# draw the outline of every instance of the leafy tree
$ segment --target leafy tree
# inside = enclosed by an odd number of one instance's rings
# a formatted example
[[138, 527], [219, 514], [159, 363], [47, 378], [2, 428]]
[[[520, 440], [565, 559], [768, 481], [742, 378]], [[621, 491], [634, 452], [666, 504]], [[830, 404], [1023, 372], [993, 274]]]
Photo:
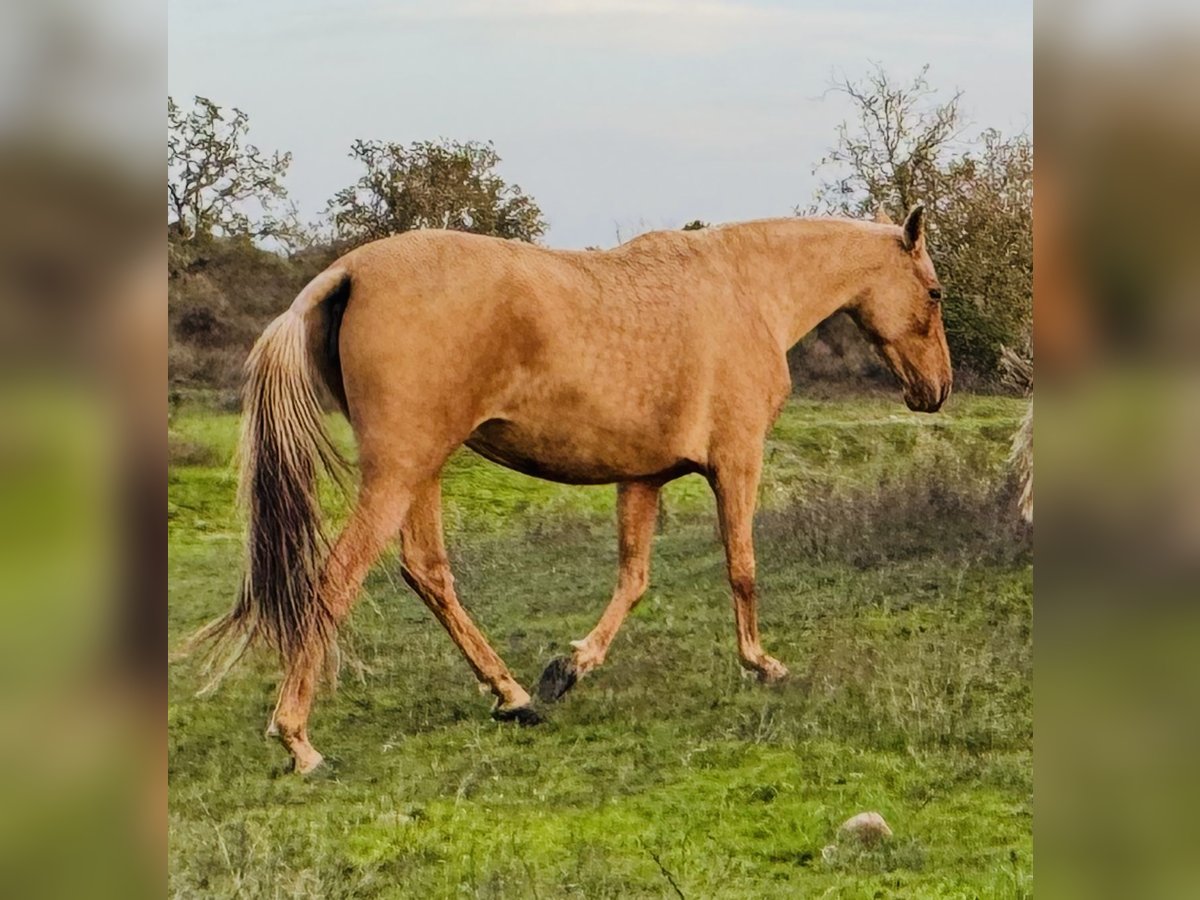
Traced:
[[850, 98], [855, 117], [838, 127], [836, 143], [815, 169], [829, 174], [808, 211], [869, 218], [877, 209], [890, 210], [895, 219], [919, 200], [927, 204], [931, 253], [945, 287], [944, 318], [954, 363], [989, 379], [996, 377], [1002, 346], [1028, 349], [1032, 322], [1032, 143], [1027, 133], [1008, 138], [988, 129], [969, 140], [964, 139], [965, 124], [960, 109], [961, 92], [941, 101], [927, 81], [927, 65], [908, 83], [898, 83], [877, 65], [863, 80], [840, 80], [832, 89]]
[[282, 183], [292, 158], [290, 153], [265, 153], [247, 140], [249, 129], [248, 115], [239, 109], [224, 110], [206, 97], [196, 96], [192, 110], [184, 111], [168, 96], [168, 171], [167, 188], [168, 233], [175, 241], [188, 242], [215, 236], [289, 239], [297, 230], [295, 211], [287, 202], [287, 191]]
[[338, 238], [360, 243], [419, 228], [443, 228], [534, 242], [543, 235], [547, 227], [538, 205], [516, 185], [509, 185], [494, 171], [500, 159], [491, 142], [424, 141], [405, 146], [399, 143], [357, 140], [349, 154], [365, 167], [365, 173], [352, 185], [339, 191], [326, 209]]
[[931, 244], [940, 275], [948, 286], [943, 315], [955, 357], [978, 373], [993, 377], [1000, 374], [1003, 348], [1014, 348], [1026, 358], [1032, 353], [1033, 209], [1033, 146], [1028, 134], [1006, 139], [996, 130], [987, 130], [981, 135], [979, 147], [951, 161], [946, 168], [947, 192], [937, 205], [938, 227]]
[[681, 230], [686, 231], [693, 231], [702, 230], [710, 226], [709, 224], [699, 219], [695, 219], [683, 225]]

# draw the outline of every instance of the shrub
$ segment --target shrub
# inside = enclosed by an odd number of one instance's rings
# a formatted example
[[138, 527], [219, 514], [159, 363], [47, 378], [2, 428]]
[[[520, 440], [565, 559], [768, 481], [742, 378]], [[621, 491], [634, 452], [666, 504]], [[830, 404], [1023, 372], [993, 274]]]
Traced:
[[958, 456], [951, 449], [939, 446], [929, 451], [917, 451], [923, 458], [897, 472], [884, 475], [879, 482], [832, 491], [814, 492], [781, 508], [760, 512], [760, 531], [765, 541], [786, 541], [792, 548], [799, 546], [815, 561], [838, 560], [864, 568], [905, 559], [920, 559], [935, 555], [1009, 562], [1030, 556], [1033, 534], [1017, 514], [1017, 487], [1015, 480]]
[[172, 386], [205, 387], [229, 390], [240, 386], [242, 364], [252, 344], [271, 319], [285, 311], [301, 288], [338, 254], [332, 247], [314, 248], [290, 258], [259, 248], [247, 239], [196, 240], [170, 253], [171, 272], [168, 287], [170, 342], [168, 352], [169, 381]]

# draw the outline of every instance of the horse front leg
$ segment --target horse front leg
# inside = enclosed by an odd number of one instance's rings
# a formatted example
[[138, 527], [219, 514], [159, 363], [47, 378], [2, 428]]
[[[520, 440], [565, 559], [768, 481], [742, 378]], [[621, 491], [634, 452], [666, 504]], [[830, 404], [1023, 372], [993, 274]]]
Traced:
[[538, 687], [538, 697], [544, 702], [553, 702], [559, 699], [584, 675], [604, 662], [609, 647], [625, 618], [641, 599], [648, 585], [650, 557], [661, 485], [655, 482], [628, 482], [620, 484], [618, 491], [619, 572], [617, 584], [610, 602], [596, 625], [586, 637], [570, 642], [574, 650], [570, 657], [558, 657], [548, 664], [541, 677]]
[[780, 681], [788, 675], [788, 670], [781, 662], [765, 653], [761, 645], [757, 620], [756, 566], [752, 534], [752, 527], [761, 468], [761, 448], [755, 448], [755, 452], [741, 453], [716, 465], [710, 477], [717, 502], [719, 520], [726, 556], [728, 578], [732, 588], [739, 658], [743, 666], [757, 675], [765, 684]]

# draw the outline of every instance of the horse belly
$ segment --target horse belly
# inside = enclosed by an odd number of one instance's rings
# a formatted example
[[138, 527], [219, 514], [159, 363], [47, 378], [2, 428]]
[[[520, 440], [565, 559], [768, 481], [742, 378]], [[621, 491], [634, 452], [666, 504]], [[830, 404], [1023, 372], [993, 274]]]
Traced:
[[668, 434], [626, 427], [614, 427], [598, 421], [580, 422], [567, 415], [536, 420], [490, 419], [479, 425], [467, 441], [467, 446], [489, 459], [514, 470], [548, 480], [572, 484], [602, 484], [658, 476], [662, 477], [680, 475], [701, 469], [700, 462]]

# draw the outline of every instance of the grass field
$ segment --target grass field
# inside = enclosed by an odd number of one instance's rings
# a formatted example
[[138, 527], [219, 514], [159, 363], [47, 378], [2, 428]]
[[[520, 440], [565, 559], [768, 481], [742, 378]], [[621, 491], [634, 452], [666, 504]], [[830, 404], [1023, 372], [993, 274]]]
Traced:
[[[375, 569], [351, 629], [355, 663], [313, 713], [313, 742], [333, 764], [310, 780], [283, 774], [284, 752], [261, 735], [273, 702], [278, 671], [267, 659], [247, 660], [212, 697], [194, 697], [201, 678], [191, 660], [170, 667], [170, 894], [181, 897], [1032, 897], [1032, 553], [1007, 506], [1002, 466], [1022, 401], [956, 395], [938, 417], [910, 414], [893, 398], [791, 403], [768, 442], [757, 537], [764, 646], [792, 668], [788, 683], [769, 689], [743, 677], [735, 657], [731, 606], [707, 485], [696, 476], [671, 485], [654, 553], [649, 593], [618, 635], [605, 666], [585, 679], [536, 729], [496, 724], [456, 648], [400, 577], [394, 557]], [[445, 482], [449, 543], [461, 597], [519, 678], [531, 688], [546, 661], [589, 630], [611, 593], [616, 563], [612, 488], [570, 488], [524, 478], [464, 452], [450, 465]], [[168, 509], [170, 644], [227, 607], [235, 591], [241, 550], [233, 505], [236, 417], [185, 403], [173, 417]], [[864, 809], [881, 811], [896, 835], [879, 847], [862, 848], [836, 836], [839, 822]], [[330, 492], [331, 517], [343, 512]]]

